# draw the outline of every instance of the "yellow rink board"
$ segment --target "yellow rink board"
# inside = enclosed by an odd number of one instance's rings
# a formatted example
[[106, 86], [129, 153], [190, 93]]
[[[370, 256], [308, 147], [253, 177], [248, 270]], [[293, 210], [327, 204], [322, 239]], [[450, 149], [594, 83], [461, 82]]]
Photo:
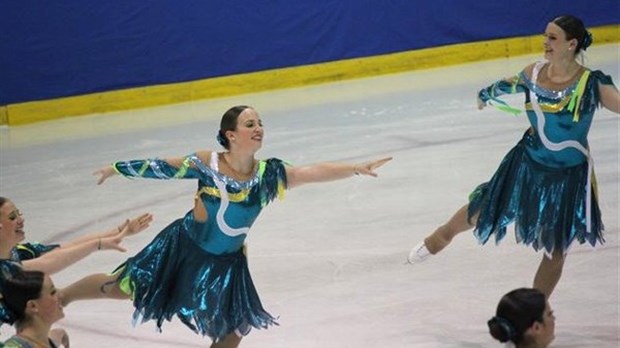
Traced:
[[[178, 83], [126, 89], [39, 101], [12, 104], [0, 107], [0, 125], [20, 125], [72, 116], [95, 114], [220, 97], [335, 81], [393, 73], [431, 68], [484, 60], [509, 57], [542, 52], [542, 35], [451, 45], [383, 55], [271, 70]], [[590, 29], [597, 44], [620, 42], [620, 25], [611, 25]]]

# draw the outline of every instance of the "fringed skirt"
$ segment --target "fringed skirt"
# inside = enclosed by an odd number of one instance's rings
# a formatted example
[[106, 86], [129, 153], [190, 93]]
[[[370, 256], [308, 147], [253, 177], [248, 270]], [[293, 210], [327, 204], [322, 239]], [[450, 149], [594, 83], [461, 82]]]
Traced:
[[481, 244], [485, 244], [494, 233], [496, 245], [505, 237], [507, 225], [514, 222], [517, 242], [532, 245], [535, 250], [543, 249], [549, 254], [558, 251], [566, 252], [573, 241], [577, 240], [581, 244], [588, 242], [592, 246], [605, 242], [602, 235], [603, 227], [596, 195], [596, 186], [591, 191], [591, 231], [587, 232], [586, 213], [586, 190], [588, 162], [567, 168], [555, 168], [545, 166], [532, 160], [525, 148], [524, 142], [522, 139], [504, 158], [490, 181], [477, 187], [470, 196], [468, 215], [470, 219], [479, 212], [474, 234]]
[[233, 332], [243, 335], [247, 334], [251, 328], [265, 328], [276, 323], [274, 317], [264, 310], [252, 281], [248, 268], [246, 257], [241, 249], [234, 253], [219, 255], [212, 254], [202, 249], [189, 237], [184, 229], [182, 220], [177, 220], [168, 226], [147, 246], [143, 250], [120, 266], [118, 281], [121, 288], [132, 296], [135, 308], [134, 317], [134, 324], [154, 320], [160, 330], [164, 320], [170, 321], [176, 315], [183, 323], [195, 332], [204, 336], [208, 336], [216, 342]]

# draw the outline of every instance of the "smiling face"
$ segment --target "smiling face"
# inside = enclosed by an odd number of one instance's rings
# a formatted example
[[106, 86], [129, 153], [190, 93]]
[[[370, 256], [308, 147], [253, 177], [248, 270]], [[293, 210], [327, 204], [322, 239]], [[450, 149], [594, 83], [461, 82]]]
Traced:
[[6, 200], [0, 207], [0, 223], [2, 227], [0, 230], [0, 245], [12, 248], [25, 239], [25, 234], [23, 229], [24, 225], [24, 219], [21, 213], [10, 200]]
[[257, 112], [252, 108], [247, 108], [238, 116], [236, 128], [233, 132], [232, 130], [226, 132], [231, 144], [233, 144], [237, 149], [254, 153], [261, 148], [264, 134], [261, 120]]
[[574, 58], [577, 41], [576, 39], [567, 40], [567, 36], [563, 29], [554, 23], [552, 22], [547, 25], [544, 35], [544, 42], [545, 58], [551, 61], [571, 58], [570, 59]]

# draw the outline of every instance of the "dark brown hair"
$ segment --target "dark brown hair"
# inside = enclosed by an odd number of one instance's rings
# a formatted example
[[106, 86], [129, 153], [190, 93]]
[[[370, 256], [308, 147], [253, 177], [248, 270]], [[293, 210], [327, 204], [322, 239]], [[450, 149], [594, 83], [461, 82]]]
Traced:
[[226, 132], [230, 130], [236, 130], [238, 117], [242, 112], [251, 107], [243, 105], [235, 106], [226, 111], [222, 117], [220, 125], [220, 129], [217, 136], [218, 143], [224, 147], [224, 148], [229, 149], [230, 145], [229, 141], [226, 137]]
[[582, 49], [585, 50], [589, 47], [592, 42], [592, 38], [591, 34], [587, 31], [582, 20], [574, 16], [570, 15], [564, 15], [554, 19], [552, 22], [561, 28], [565, 32], [567, 40], [577, 39], [577, 45], [575, 50], [575, 54], [579, 53]]
[[529, 288], [521, 288], [511, 291], [502, 297], [497, 307], [496, 315], [487, 322], [491, 336], [503, 343], [510, 341], [516, 344], [521, 343], [524, 339], [524, 334], [527, 330], [535, 322], [543, 323], [543, 316], [546, 305], [546, 299], [544, 294], [537, 289]]
[[[12, 275], [5, 277], [2, 282], [2, 301], [7, 309], [12, 313], [11, 318], [14, 322], [20, 323], [26, 319], [25, 314], [26, 308], [28, 301], [40, 298], [43, 286], [45, 276], [43, 272], [37, 271], [30, 271], [18, 270]], [[14, 324], [12, 322], [8, 324]]]

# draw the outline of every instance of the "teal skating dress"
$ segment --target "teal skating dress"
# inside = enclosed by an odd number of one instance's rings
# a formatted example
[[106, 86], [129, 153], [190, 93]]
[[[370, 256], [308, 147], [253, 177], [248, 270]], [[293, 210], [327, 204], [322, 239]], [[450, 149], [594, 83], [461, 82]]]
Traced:
[[555, 251], [566, 252], [573, 241], [594, 245], [604, 242], [601, 216], [597, 201], [596, 182], [593, 172], [592, 161], [588, 147], [587, 136], [596, 110], [600, 103], [599, 84], [613, 85], [611, 78], [599, 71], [585, 70], [580, 79], [566, 89], [559, 91], [546, 89], [536, 84], [538, 73], [546, 63], [542, 62], [535, 65], [530, 79], [523, 70], [511, 81], [501, 80], [479, 92], [479, 98], [485, 102], [498, 103], [501, 108], [510, 109], [498, 96], [510, 93], [524, 93], [526, 114], [531, 125], [517, 145], [504, 157], [497, 170], [489, 181], [480, 185], [471, 193], [468, 214], [469, 218], [479, 213], [474, 233], [480, 243], [485, 244], [493, 234], [497, 244], [505, 235], [507, 226], [514, 222], [517, 242], [532, 245], [535, 250], [542, 249], [549, 255]]
[[274, 158], [259, 161], [258, 168], [250, 180], [242, 182], [221, 174], [218, 170], [218, 153], [212, 152], [210, 166], [205, 165], [196, 154], [188, 155], [179, 169], [162, 160], [156, 159], [118, 162], [113, 165], [117, 172], [127, 177], [139, 177], [157, 179], [196, 179], [198, 183], [196, 198], [202, 201], [208, 213], [208, 219], [204, 222], [196, 221], [192, 210], [165, 228], [145, 248], [118, 268], [118, 282], [122, 289], [131, 295], [135, 306], [134, 323], [154, 320], [160, 330], [164, 320], [170, 321], [174, 315], [195, 332], [217, 341], [234, 332], [241, 335], [247, 334], [251, 328], [265, 328], [276, 323], [274, 317], [264, 310], [252, 281], [243, 249], [243, 244], [249, 230], [263, 208], [277, 196], [282, 197], [287, 185], [285, 167], [282, 161]]

